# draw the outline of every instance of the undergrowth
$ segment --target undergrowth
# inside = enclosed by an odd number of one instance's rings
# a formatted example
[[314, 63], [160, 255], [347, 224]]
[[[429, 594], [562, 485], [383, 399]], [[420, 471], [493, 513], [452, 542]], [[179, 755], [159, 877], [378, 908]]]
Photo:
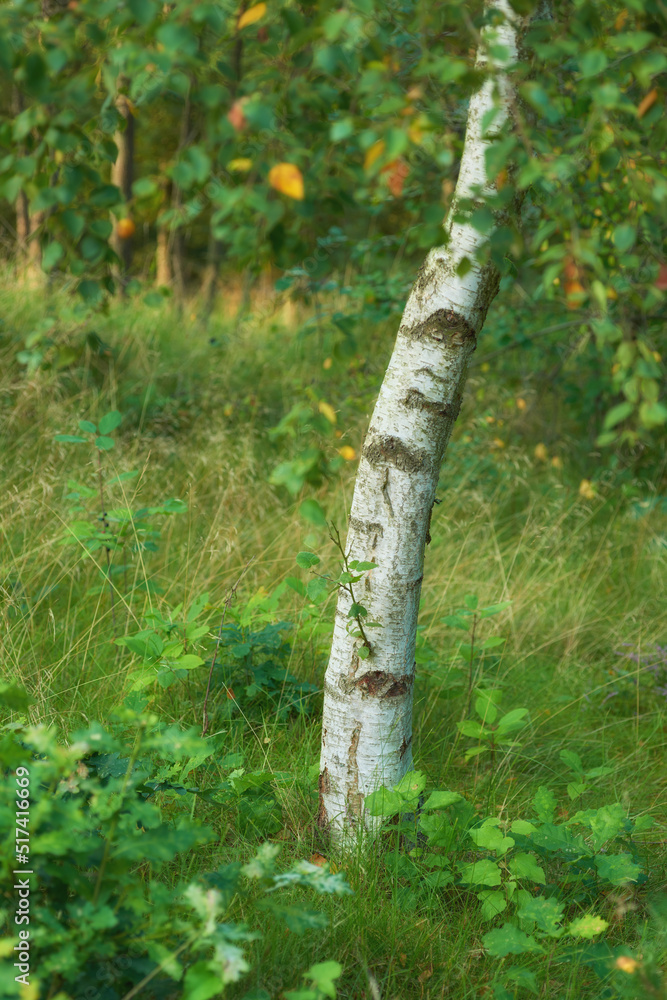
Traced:
[[[659, 997], [659, 965], [665, 947], [663, 754], [667, 680], [665, 603], [666, 516], [661, 468], [639, 471], [626, 462], [607, 463], [577, 441], [570, 418], [554, 419], [553, 403], [510, 361], [499, 371], [476, 365], [443, 471], [426, 560], [417, 655], [414, 754], [419, 772], [368, 805], [389, 822], [371, 850], [337, 856], [316, 828], [321, 693], [334, 610], [340, 555], [327, 524], [344, 531], [359, 447], [392, 344], [392, 324], [378, 325], [348, 358], [323, 337], [300, 338], [267, 311], [238, 328], [223, 319], [204, 329], [191, 317], [134, 303], [82, 321], [56, 296], [48, 306], [60, 325], [40, 333], [43, 304], [4, 290], [0, 389], [2, 469], [0, 524], [2, 577], [3, 765], [11, 788], [21, 766], [31, 773], [37, 964], [41, 996], [120, 1000], [137, 994], [207, 1000], [224, 989], [229, 998], [358, 998]], [[15, 861], [9, 836], [2, 854], [7, 876]], [[1, 903], [6, 921], [13, 917], [11, 887]], [[47, 359], [31, 362], [25, 350], [41, 350]], [[12, 997], [15, 977], [8, 973], [2, 985]]]

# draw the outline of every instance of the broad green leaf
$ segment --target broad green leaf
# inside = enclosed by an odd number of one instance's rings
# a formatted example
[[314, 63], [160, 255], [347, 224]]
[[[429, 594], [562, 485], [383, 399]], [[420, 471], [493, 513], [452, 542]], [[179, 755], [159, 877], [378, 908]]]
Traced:
[[102, 417], [99, 422], [99, 433], [102, 435], [108, 435], [120, 425], [123, 419], [120, 412], [115, 410], [109, 412]]
[[47, 272], [51, 271], [57, 265], [64, 255], [64, 248], [58, 241], [51, 241], [46, 248], [42, 256], [42, 267]]
[[451, 627], [459, 628], [467, 632], [470, 627], [470, 623], [467, 622], [462, 618], [458, 616], [446, 616], [441, 619], [442, 622]]
[[489, 859], [483, 859], [476, 862], [465, 864], [458, 865], [462, 884], [475, 885], [500, 886], [501, 882], [501, 871], [497, 864]]
[[495, 929], [484, 935], [482, 942], [485, 949], [494, 957], [503, 958], [510, 954], [516, 955], [526, 953], [543, 951], [541, 947], [533, 937], [521, 931], [513, 924], [505, 923], [502, 928]]
[[335, 980], [341, 977], [343, 970], [341, 964], [335, 961], [328, 961], [312, 965], [304, 975], [305, 978], [313, 982], [318, 990], [326, 996], [335, 1000], [336, 994]]
[[512, 604], [512, 601], [506, 601], [478, 610], [478, 616], [483, 619], [494, 616], [504, 610]]
[[69, 435], [55, 435], [53, 440], [62, 443], [86, 443], [87, 439], [79, 436]]
[[424, 791], [426, 784], [426, 776], [420, 771], [407, 772], [400, 781], [394, 787], [394, 791], [404, 796], [418, 796]]
[[114, 440], [112, 438], [105, 436], [100, 436], [95, 439], [94, 445], [100, 450], [104, 451], [108, 451], [114, 448], [115, 444]]
[[642, 870], [640, 865], [633, 861], [631, 855], [625, 853], [616, 855], [596, 855], [595, 864], [600, 878], [605, 880], [615, 885], [624, 885], [630, 882], [636, 882]]
[[482, 890], [476, 894], [481, 904], [481, 912], [483, 920], [492, 920], [507, 908], [507, 901], [504, 892], [495, 890]]
[[609, 63], [606, 55], [602, 50], [593, 48], [584, 53], [579, 59], [579, 65], [582, 76], [586, 78], [595, 76], [604, 71]]
[[524, 852], [515, 854], [508, 863], [509, 870], [515, 878], [520, 880], [525, 879], [541, 884], [545, 884], [546, 880], [544, 870], [538, 865], [534, 856]]
[[560, 760], [579, 775], [584, 775], [583, 767], [581, 759], [578, 754], [573, 751], [567, 750], [561, 750], [559, 754]]
[[394, 816], [400, 811], [404, 804], [404, 798], [396, 792], [383, 787], [374, 791], [364, 798], [364, 808], [373, 816]]
[[478, 847], [496, 852], [497, 856], [501, 856], [514, 846], [515, 842], [513, 838], [504, 836], [502, 832], [494, 825], [489, 824], [473, 830], [468, 831], [471, 838]]
[[516, 913], [521, 920], [533, 921], [539, 930], [553, 937], [558, 937], [562, 932], [560, 925], [563, 917], [564, 905], [556, 899], [539, 896], [527, 900], [523, 900]]
[[622, 254], [632, 248], [636, 240], [636, 231], [635, 227], [627, 224], [623, 224], [615, 227], [613, 238], [614, 244]]
[[96, 425], [88, 421], [84, 420], [80, 420], [78, 423], [80, 429], [86, 433], [95, 434], [97, 433]]
[[422, 811], [426, 811], [438, 809], [443, 809], [462, 799], [462, 796], [458, 793], [445, 790], [437, 790], [432, 792], [422, 807]]
[[296, 562], [299, 567], [304, 569], [308, 569], [320, 563], [320, 557], [311, 552], [299, 552], [296, 557]]
[[474, 611], [478, 606], [478, 597], [475, 595], [466, 595], [464, 598], [464, 603], [468, 609]]
[[307, 498], [301, 504], [299, 509], [301, 516], [311, 523], [319, 527], [326, 527], [327, 522], [325, 514], [319, 503], [315, 500], [311, 498]]
[[528, 713], [528, 709], [518, 708], [502, 716], [497, 725], [497, 736], [502, 738], [506, 734], [521, 728], [526, 724], [525, 717]]

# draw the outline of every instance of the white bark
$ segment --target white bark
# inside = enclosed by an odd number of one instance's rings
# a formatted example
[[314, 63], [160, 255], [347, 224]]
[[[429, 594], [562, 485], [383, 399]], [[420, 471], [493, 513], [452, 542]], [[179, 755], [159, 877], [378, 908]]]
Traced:
[[[378, 564], [356, 584], [355, 599], [369, 610], [368, 620], [381, 622], [382, 627], [367, 630], [372, 652], [365, 661], [357, 655], [363, 640], [351, 638], [347, 630], [351, 597], [343, 590], [339, 594], [330, 660], [326, 671], [319, 787], [320, 793], [319, 823], [339, 842], [374, 828], [374, 819], [363, 812], [363, 797], [382, 785], [391, 787], [412, 767], [412, 701], [416, 631], [425, 549], [442, 459], [459, 410], [468, 364], [489, 306], [498, 289], [498, 273], [491, 263], [481, 264], [476, 257], [490, 236], [454, 218], [463, 198], [480, 202], [495, 192], [494, 179], [486, 176], [485, 152], [511, 113], [510, 84], [503, 71], [517, 60], [516, 16], [505, 0], [486, 4], [503, 14], [497, 25], [482, 30], [476, 65], [494, 70], [470, 101], [464, 149], [452, 207], [445, 222], [447, 244], [431, 251], [420, 271], [405, 308], [395, 347], [382, 385], [361, 454], [345, 547], [349, 558]], [[488, 42], [505, 47], [507, 58], [492, 58], [487, 49]], [[471, 263], [463, 276], [456, 272], [464, 257]]]

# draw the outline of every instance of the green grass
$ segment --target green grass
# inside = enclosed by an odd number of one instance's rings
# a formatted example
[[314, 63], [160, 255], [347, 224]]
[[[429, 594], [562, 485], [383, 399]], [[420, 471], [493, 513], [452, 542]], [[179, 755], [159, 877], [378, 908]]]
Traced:
[[[269, 472], [300, 440], [279, 446], [265, 434], [309, 389], [336, 408], [342, 437], [324, 442], [332, 457], [344, 442], [358, 448], [394, 340], [390, 326], [373, 331], [359, 346], [360, 358], [323, 367], [329, 344], [299, 339], [276, 316], [240, 327], [222, 319], [203, 331], [191, 317], [137, 305], [113, 306], [108, 316], [80, 323], [67, 316], [58, 329], [62, 344], [79, 343], [82, 332], [94, 330], [109, 350], [88, 347], [72, 367], [26, 373], [14, 358], [45, 309], [42, 301], [0, 290], [4, 327], [0, 389], [2, 471], [0, 497], [3, 675], [24, 685], [35, 698], [30, 721], [57, 725], [65, 734], [96, 718], [103, 722], [126, 691], [130, 656], [109, 640], [141, 626], [144, 611], [189, 602], [205, 591], [219, 605], [251, 558], [235, 601], [239, 608], [261, 587], [270, 595], [295, 569], [296, 552], [311, 546], [333, 570], [336, 553], [325, 532], [302, 519], [296, 501], [268, 483]], [[657, 487], [620, 470], [604, 474], [599, 457], [579, 447], [571, 429], [550, 425], [549, 454], [561, 458], [561, 467], [534, 458], [552, 407], [510, 370], [482, 372], [476, 367], [443, 471], [426, 560], [421, 619], [425, 650], [416, 685], [414, 756], [432, 786], [456, 789], [493, 815], [523, 817], [538, 785], [556, 788], [562, 809], [572, 811], [559, 750], [577, 750], [587, 766], [614, 766], [587, 796], [588, 807], [619, 801], [632, 815], [650, 813], [658, 822], [646, 836], [648, 883], [600, 898], [598, 912], [612, 922], [609, 940], [643, 950], [638, 934], [665, 872], [665, 696], [644, 669], [636, 679], [618, 680], [619, 650], [667, 644], [665, 513], [633, 506]], [[268, 919], [251, 950], [253, 970], [228, 996], [239, 999], [254, 984], [275, 997], [296, 986], [308, 965], [334, 957], [344, 965], [341, 998], [384, 998], [489, 997], [494, 966], [481, 951], [482, 924], [476, 903], [452, 892], [416, 888], [388, 876], [381, 851], [340, 862], [356, 894], [323, 902], [330, 928], [298, 937]], [[159, 584], [161, 594], [138, 589], [129, 601], [116, 595], [114, 617], [95, 562], [78, 549], [59, 545], [68, 519], [67, 479], [95, 483], [90, 451], [53, 444], [54, 434], [75, 432], [78, 419], [94, 419], [115, 406], [125, 414], [116, 449], [104, 457], [109, 471], [141, 470], [138, 478], [115, 487], [114, 505], [148, 505], [173, 496], [188, 502], [188, 513], [165, 518], [157, 552], [130, 560], [130, 582]], [[282, 815], [278, 837], [285, 861], [329, 850], [315, 826], [320, 696], [311, 698], [311, 715], [286, 717], [235, 706], [217, 689], [210, 704], [227, 753], [242, 752], [246, 767], [288, 774], [273, 790]], [[500, 757], [493, 772], [486, 757], [464, 761], [468, 740], [454, 741], [462, 700], [453, 678], [456, 633], [441, 622], [471, 592], [484, 604], [508, 600], [512, 606], [488, 624], [488, 633], [507, 636], [504, 652], [488, 667], [504, 694], [503, 708], [527, 707], [531, 713], [518, 750]], [[196, 799], [196, 815], [215, 829], [219, 842], [182, 861], [189, 876], [252, 855], [259, 837], [243, 827], [241, 815]], [[533, 962], [543, 998], [598, 997], [600, 986], [592, 973], [542, 958]], [[187, 687], [154, 692], [153, 711], [184, 726], [200, 726], [204, 683], [197, 675]], [[327, 483], [306, 489], [342, 528], [351, 502], [355, 462], [344, 464]], [[326, 661], [327, 635], [307, 640], [303, 629], [290, 654], [291, 672], [321, 688]], [[309, 617], [302, 598], [287, 588], [275, 614], [298, 625]], [[578, 486], [582, 476], [595, 481], [595, 498], [581, 496]], [[243, 918], [245, 902], [237, 898], [230, 916]], [[208, 777], [214, 782], [227, 772], [217, 763]], [[522, 393], [531, 403], [523, 412], [514, 403]], [[331, 621], [332, 601], [322, 608], [322, 621]], [[164, 795], [164, 810], [183, 807]]]

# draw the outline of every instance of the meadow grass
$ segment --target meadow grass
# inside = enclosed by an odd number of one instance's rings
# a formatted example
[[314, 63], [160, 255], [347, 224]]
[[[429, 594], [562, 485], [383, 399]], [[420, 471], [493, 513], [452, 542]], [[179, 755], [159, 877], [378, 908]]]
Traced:
[[[59, 726], [64, 735], [97, 718], [102, 724], [126, 692], [130, 657], [110, 640], [140, 627], [145, 610], [189, 603], [204, 591], [219, 605], [251, 559], [235, 599], [239, 607], [261, 588], [269, 595], [295, 571], [295, 556], [303, 547], [318, 551], [327, 569], [335, 569], [335, 550], [325, 531], [302, 519], [296, 499], [267, 482], [272, 467], [300, 441], [275, 445], [265, 433], [309, 390], [335, 407], [342, 436], [325, 444], [333, 456], [343, 442], [358, 450], [393, 341], [389, 324], [360, 338], [359, 357], [323, 367], [329, 345], [299, 338], [267, 309], [238, 328], [224, 315], [202, 329], [194, 312], [116, 304], [107, 315], [79, 322], [56, 293], [46, 306], [58, 319], [59, 343], [77, 342], [94, 327], [102, 347], [88, 347], [69, 368], [24, 370], [14, 360], [21, 343], [44, 315], [44, 303], [4, 287], [0, 292], [4, 322], [0, 384], [2, 474], [0, 501], [3, 675], [24, 685], [35, 698], [30, 720]], [[563, 816], [571, 809], [559, 750], [574, 749], [588, 766], [613, 765], [587, 796], [588, 807], [619, 801], [632, 815], [650, 813], [658, 822], [646, 836], [648, 883], [600, 898], [599, 913], [612, 921], [611, 939], [639, 948], [646, 906], [664, 879], [664, 726], [667, 697], [643, 666], [618, 655], [666, 643], [665, 577], [667, 519], [659, 507], [639, 506], [651, 493], [651, 483], [600, 470], [600, 459], [553, 426], [547, 459], [534, 457], [549, 411], [527, 381], [476, 368], [441, 476], [441, 503], [434, 512], [422, 594], [421, 659], [415, 693], [415, 766], [426, 773], [431, 787], [455, 789], [492, 814], [523, 817], [538, 785], [556, 788]], [[476, 904], [452, 892], [414, 887], [388, 875], [381, 850], [340, 860], [355, 895], [324, 901], [331, 926], [299, 937], [267, 917], [253, 949], [253, 971], [228, 994], [240, 998], [254, 985], [277, 997], [312, 963], [335, 957], [345, 968], [338, 996], [375, 999], [491, 996], [491, 969], [480, 948], [484, 925]], [[103, 457], [107, 474], [138, 470], [138, 478], [113, 486], [109, 500], [124, 506], [150, 505], [172, 496], [187, 502], [187, 513], [163, 518], [157, 551], [134, 558], [128, 572], [138, 588], [126, 602], [118, 594], [113, 611], [99, 572], [104, 563], [61, 543], [69, 519], [68, 480], [96, 483], [91, 450], [54, 444], [55, 433], [75, 433], [78, 419], [94, 420], [113, 407], [125, 414], [116, 448]], [[243, 753], [245, 767], [285, 774], [273, 790], [282, 817], [276, 834], [286, 860], [328, 851], [315, 826], [320, 694], [310, 697], [310, 715], [263, 714], [230, 706], [218, 689], [211, 700], [228, 753]], [[454, 653], [459, 636], [441, 620], [473, 592], [483, 605], [511, 600], [508, 610], [490, 620], [487, 633], [508, 637], [501, 655], [489, 662], [487, 679], [503, 689], [503, 708], [528, 707], [529, 719], [516, 747], [491, 765], [485, 756], [466, 761], [454, 734], [463, 709]], [[183, 859], [180, 874], [192, 875], [252, 855], [259, 835], [233, 811], [196, 799], [191, 808], [217, 832], [217, 843]], [[542, 997], [597, 997], [600, 986], [594, 976], [546, 956], [535, 962]], [[154, 710], [183, 726], [200, 726], [204, 682], [198, 677], [186, 687], [154, 693]], [[319, 486], [306, 489], [342, 529], [350, 506], [356, 462], [349, 462]], [[291, 672], [321, 689], [327, 654], [327, 632], [308, 640], [302, 629], [289, 654]], [[310, 616], [302, 598], [288, 588], [281, 595], [275, 615], [298, 626]], [[580, 494], [582, 472], [597, 483], [591, 495]], [[333, 616], [333, 596], [316, 614], [326, 624]], [[244, 917], [244, 901], [231, 904], [234, 918]], [[618, 677], [621, 662], [637, 675]], [[529, 399], [527, 410], [516, 407], [516, 397]], [[215, 763], [210, 780], [226, 773]]]

